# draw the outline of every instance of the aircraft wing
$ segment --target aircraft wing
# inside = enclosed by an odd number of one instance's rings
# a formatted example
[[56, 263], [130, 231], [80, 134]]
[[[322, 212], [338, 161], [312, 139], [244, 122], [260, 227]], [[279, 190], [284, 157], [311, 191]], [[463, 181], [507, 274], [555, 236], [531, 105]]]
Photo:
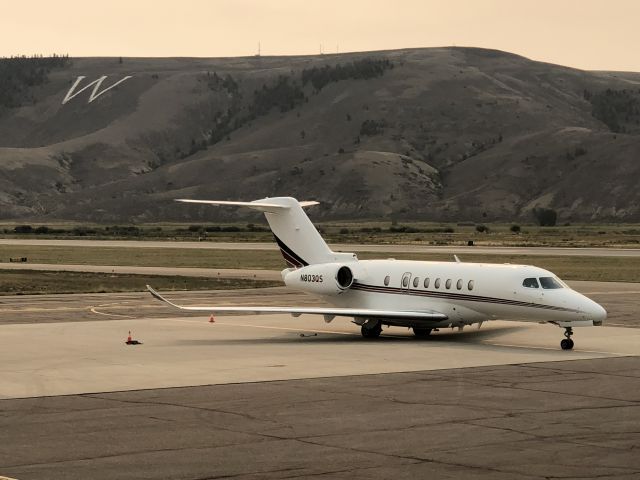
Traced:
[[304, 314], [312, 314], [328, 316], [362, 317], [375, 318], [385, 318], [431, 320], [438, 321], [445, 320], [449, 317], [441, 313], [433, 311], [405, 311], [383, 310], [356, 308], [314, 307], [228, 307], [206, 306], [181, 306], [170, 301], [161, 295], [147, 284], [147, 288], [153, 297], [167, 304], [179, 309], [189, 311], [198, 311], [214, 313], [237, 313], [260, 314], [285, 313], [297, 316]]

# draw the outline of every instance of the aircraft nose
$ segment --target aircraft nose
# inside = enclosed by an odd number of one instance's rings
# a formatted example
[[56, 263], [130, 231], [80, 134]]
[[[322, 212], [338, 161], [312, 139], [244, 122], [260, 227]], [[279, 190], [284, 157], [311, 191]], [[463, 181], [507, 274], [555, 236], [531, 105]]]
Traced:
[[605, 320], [607, 316], [607, 312], [602, 306], [595, 302], [590, 301], [590, 305], [587, 311], [589, 316], [593, 321], [595, 325], [601, 324]]

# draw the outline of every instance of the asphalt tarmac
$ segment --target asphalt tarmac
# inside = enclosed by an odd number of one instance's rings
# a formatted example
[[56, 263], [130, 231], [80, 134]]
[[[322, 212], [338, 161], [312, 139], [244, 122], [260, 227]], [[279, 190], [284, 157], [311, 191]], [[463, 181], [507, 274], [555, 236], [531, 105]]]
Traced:
[[[489, 321], [480, 329], [444, 330], [419, 341], [405, 329], [389, 328], [379, 340], [362, 340], [357, 327], [340, 318], [327, 325], [318, 317], [273, 315], [216, 317], [212, 324], [207, 316], [176, 316], [176, 311], [142, 293], [0, 297], [0, 475], [20, 479], [98, 479], [329, 478], [464, 478], [487, 479], [581, 478], [640, 479], [640, 331], [635, 308], [640, 288], [635, 284], [572, 282], [573, 287], [604, 304], [609, 311], [608, 326], [575, 329], [575, 349], [569, 352], [558, 349], [563, 330], [549, 325]], [[170, 293], [170, 298], [193, 304], [316, 304], [315, 298], [280, 288], [262, 290]], [[142, 345], [124, 345], [129, 331]]]
[[[326, 479], [518, 479], [587, 478], [627, 480], [640, 478], [640, 357], [521, 364], [389, 374], [322, 378], [34, 398], [0, 401], [0, 474], [19, 479], [193, 479], [321, 478]], [[359, 361], [355, 355], [345, 361]]]
[[[20, 323], [74, 322], [79, 321], [117, 319], [130, 319], [142, 317], [158, 318], [175, 316], [175, 311], [163, 304], [152, 299], [148, 292], [135, 292], [131, 293], [7, 296], [0, 296], [0, 324]], [[187, 291], [166, 292], [168, 296], [179, 303], [195, 305], [254, 305], [277, 306], [287, 305], [308, 306], [323, 306], [322, 302], [315, 297], [283, 287], [211, 291]], [[612, 282], [569, 281], [570, 286], [601, 304], [608, 311], [607, 326], [640, 327], [640, 315], [637, 315], [640, 292], [640, 284]], [[256, 278], [254, 270], [234, 270], [236, 278]], [[261, 271], [264, 279], [275, 279], [281, 277], [278, 271]], [[174, 274], [177, 269], [157, 267], [156, 271], [161, 274]], [[134, 274], [142, 267], [114, 267], [118, 268], [131, 269]]]

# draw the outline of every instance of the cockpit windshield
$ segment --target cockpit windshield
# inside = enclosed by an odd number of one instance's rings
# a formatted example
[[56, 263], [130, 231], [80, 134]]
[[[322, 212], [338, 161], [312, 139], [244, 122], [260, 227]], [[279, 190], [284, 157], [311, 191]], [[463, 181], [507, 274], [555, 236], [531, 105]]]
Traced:
[[525, 278], [523, 282], [523, 286], [527, 288], [539, 288], [538, 282], [536, 278]]
[[543, 289], [559, 289], [563, 288], [563, 286], [556, 278], [552, 277], [540, 277], [540, 283]]

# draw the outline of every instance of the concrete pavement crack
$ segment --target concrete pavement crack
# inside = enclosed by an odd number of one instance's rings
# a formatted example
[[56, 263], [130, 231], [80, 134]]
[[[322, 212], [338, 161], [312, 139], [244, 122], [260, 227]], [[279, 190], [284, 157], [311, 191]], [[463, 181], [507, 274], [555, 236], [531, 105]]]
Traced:
[[[378, 455], [405, 460], [412, 460], [421, 463], [430, 463], [467, 468], [489, 472], [506, 473], [513, 473], [489, 467], [442, 461], [432, 458], [424, 458], [408, 455], [402, 455], [389, 453], [385, 452], [371, 451], [364, 449], [359, 449], [354, 447], [346, 446], [335, 447], [302, 439], [295, 439], [300, 442], [313, 445], [334, 448], [340, 448], [358, 453], [362, 453]], [[539, 479], [541, 476], [534, 476], [526, 474], [519, 474], [522, 476]]]

